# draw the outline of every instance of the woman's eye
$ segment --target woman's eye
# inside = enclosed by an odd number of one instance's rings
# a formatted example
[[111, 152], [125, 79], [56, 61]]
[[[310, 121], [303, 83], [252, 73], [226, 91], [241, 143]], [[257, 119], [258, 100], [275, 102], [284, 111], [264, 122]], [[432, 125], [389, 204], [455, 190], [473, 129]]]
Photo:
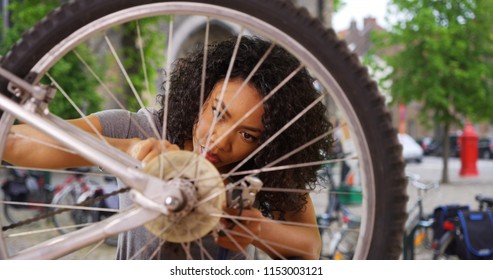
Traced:
[[258, 138], [246, 132], [241, 132], [241, 134], [244, 140], [250, 143], [253, 143], [257, 141], [258, 139]]

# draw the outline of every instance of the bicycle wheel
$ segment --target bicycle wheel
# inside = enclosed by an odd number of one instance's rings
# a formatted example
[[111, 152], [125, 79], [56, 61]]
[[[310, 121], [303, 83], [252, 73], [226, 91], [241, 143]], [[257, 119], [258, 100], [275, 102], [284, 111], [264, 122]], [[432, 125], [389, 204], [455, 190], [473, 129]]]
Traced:
[[[215, 35], [209, 30], [216, 28], [229, 34], [253, 34], [269, 40], [291, 52], [308, 70], [317, 81], [316, 87], [325, 95], [325, 103], [330, 104], [330, 116], [336, 116], [344, 121], [337, 127], [350, 136], [354, 152], [345, 160], [352, 163], [357, 184], [361, 186], [363, 197], [361, 205], [355, 212], [361, 215], [361, 223], [354, 255], [355, 259], [397, 259], [400, 254], [406, 203], [405, 182], [400, 148], [386, 108], [377, 87], [357, 58], [336, 35], [333, 30], [326, 30], [319, 21], [311, 18], [305, 10], [300, 10], [288, 1], [277, 0], [271, 1], [192, 0], [184, 1], [73, 1], [52, 13], [23, 37], [1, 61], [2, 67], [31, 83], [37, 84], [44, 80], [51, 69], [66, 55], [82, 56], [73, 50], [82, 45], [84, 50], [97, 49], [92, 61], [108, 64], [107, 57], [102, 58], [99, 46], [106, 42], [110, 51], [109, 57], [115, 56], [111, 42], [130, 23], [136, 29], [135, 21], [144, 22], [145, 17], [158, 21], [152, 32], [168, 30], [160, 26], [173, 27], [181, 23], [185, 26], [195, 26], [191, 37], [199, 37], [209, 43]], [[180, 31], [175, 28], [176, 36], [171, 32], [165, 35], [170, 47], [163, 43], [163, 48], [167, 49], [167, 57], [159, 60], [169, 62], [187, 51], [183, 49], [188, 44]], [[318, 212], [324, 212], [327, 195], [320, 192], [309, 192]], [[175, 164], [196, 158], [186, 155], [184, 160], [180, 155], [169, 159]], [[9, 126], [12, 122], [10, 115], [3, 112], [5, 126], [1, 131], [9, 131]], [[0, 87], [10, 98], [14, 95], [6, 90], [7, 82], [3, 79]], [[298, 168], [308, 165], [316, 166], [321, 163], [299, 162]], [[139, 49], [144, 37], [139, 37], [133, 42]], [[106, 73], [120, 72], [110, 66], [106, 66]], [[188, 248], [193, 241], [187, 240], [179, 247]], [[0, 140], [1, 148], [5, 143], [6, 134]], [[265, 163], [267, 169], [277, 163]], [[214, 258], [209, 254], [203, 253], [204, 258]], [[122, 80], [130, 80], [127, 75], [123, 74]], [[102, 142], [101, 149], [110, 149]], [[117, 59], [113, 63], [118, 66], [121, 62]], [[89, 76], [95, 71], [85, 70]], [[138, 227], [139, 222], [131, 221]], [[308, 223], [306, 227], [316, 226]]]
[[[63, 189], [56, 193], [53, 199], [52, 204], [54, 208], [51, 210], [56, 211], [60, 207], [70, 207], [68, 211], [64, 211], [59, 214], [52, 216], [52, 221], [57, 230], [62, 234], [66, 234], [70, 232], [75, 231], [95, 222], [100, 221], [112, 215], [114, 212], [106, 212], [107, 208], [103, 200], [93, 203], [75, 210], [73, 206], [79, 203], [83, 203], [88, 200], [101, 195], [103, 195], [96, 190], [101, 190], [101, 187], [95, 185], [86, 189], [86, 190], [80, 189], [85, 186], [82, 186], [74, 184], [63, 187]], [[112, 237], [105, 240], [106, 245], [116, 246], [116, 237]]]
[[[79, 229], [88, 224], [92, 223], [96, 221], [94, 212], [89, 210], [83, 209], [70, 209], [69, 211], [63, 212], [57, 215], [52, 216], [53, 223], [57, 229], [61, 234], [65, 234], [75, 230]], [[63, 207], [67, 206], [70, 207], [77, 204], [78, 201], [84, 191], [77, 189], [82, 187], [78, 185], [68, 185], [70, 186], [65, 186], [62, 190], [55, 194], [52, 203], [54, 207]]]
[[[4, 204], [3, 209], [4, 214], [6, 219], [9, 223], [16, 223], [25, 219], [28, 218], [32, 217], [39, 213], [39, 209], [33, 208], [32, 206], [28, 206], [12, 204]], [[20, 202], [24, 202], [22, 201], [17, 201], [6, 195], [5, 194], [3, 198], [6, 203], [12, 202], [15, 203]], [[26, 202], [28, 201], [23, 201]]]

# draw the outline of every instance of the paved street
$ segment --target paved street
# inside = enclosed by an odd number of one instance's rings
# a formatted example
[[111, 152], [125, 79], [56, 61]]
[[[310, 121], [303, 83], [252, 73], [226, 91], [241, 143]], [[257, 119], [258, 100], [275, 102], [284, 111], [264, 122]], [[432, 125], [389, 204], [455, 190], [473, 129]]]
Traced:
[[[426, 212], [430, 212], [438, 205], [450, 203], [461, 204], [468, 204], [473, 209], [478, 208], [474, 198], [476, 194], [480, 194], [493, 196], [493, 160], [478, 160], [477, 165], [479, 175], [474, 177], [461, 177], [459, 174], [461, 166], [460, 158], [449, 158], [449, 184], [440, 184], [440, 188], [429, 191], [426, 197], [424, 204]], [[425, 157], [423, 163], [412, 163], [407, 165], [406, 172], [418, 174], [423, 181], [440, 181], [442, 173], [442, 159], [438, 157]], [[415, 203], [416, 191], [413, 187], [408, 187], [408, 192], [410, 197], [408, 205]]]
[[[459, 158], [451, 158], [449, 161], [449, 183], [445, 184], [440, 184], [439, 188], [428, 191], [425, 197], [424, 204], [424, 208], [425, 214], [432, 212], [434, 208], [440, 205], [451, 204], [469, 205], [471, 209], [478, 209], [478, 204], [475, 200], [475, 196], [478, 194], [493, 196], [493, 160], [480, 160], [477, 162], [478, 176], [468, 177], [464, 177], [460, 176], [461, 162]], [[426, 157], [424, 161], [420, 164], [409, 164], [406, 168], [406, 172], [420, 175], [422, 180], [432, 182], [440, 181], [442, 174], [442, 159], [437, 157]], [[431, 252], [423, 248], [417, 248], [415, 259], [431, 259]], [[417, 192], [415, 188], [408, 186], [408, 193], [410, 197], [408, 204], [408, 208], [412, 207], [416, 201], [416, 196]]]
[[[477, 165], [479, 175], [475, 177], [461, 177], [459, 174], [461, 166], [460, 158], [449, 158], [449, 184], [440, 184], [438, 188], [427, 192], [424, 203], [425, 212], [430, 212], [437, 206], [443, 204], [469, 204], [472, 208], [476, 208], [477, 204], [474, 198], [476, 194], [493, 195], [493, 160], [478, 160]], [[442, 168], [442, 159], [438, 157], [425, 157], [422, 163], [408, 163], [405, 170], [408, 173], [418, 175], [423, 182], [438, 182], [441, 180]], [[315, 193], [312, 197], [316, 208], [320, 211], [326, 207], [327, 202], [326, 194], [315, 195]], [[408, 184], [408, 196], [409, 194], [408, 209], [416, 202], [417, 189]], [[356, 212], [358, 207], [352, 207]], [[336, 176], [339, 171], [335, 171]], [[338, 182], [338, 178], [334, 178]]]
[[[468, 204], [474, 208], [477, 204], [474, 199], [475, 194], [493, 195], [493, 160], [477, 160], [477, 166], [479, 175], [475, 177], [461, 177], [459, 174], [461, 166], [460, 158], [449, 158], [449, 184], [440, 184], [440, 188], [429, 191], [426, 196], [425, 205], [425, 211], [432, 211], [437, 205], [451, 203], [457, 203]], [[408, 163], [405, 169], [406, 173], [416, 174], [420, 176], [420, 180], [426, 182], [440, 182], [442, 171], [442, 159], [438, 157], [425, 157], [422, 163]], [[327, 193], [323, 193], [314, 196], [314, 204], [319, 209], [325, 209], [327, 202]], [[415, 188], [408, 185], [409, 207], [415, 202], [416, 192]], [[67, 174], [54, 174], [52, 178], [52, 184], [56, 184], [61, 182]], [[90, 178], [97, 181], [102, 185], [106, 184], [102, 180], [102, 176], [94, 176]], [[334, 170], [336, 176], [339, 172]], [[338, 182], [338, 177], [334, 179]]]
[[[473, 209], [477, 207], [474, 197], [476, 194], [493, 195], [493, 160], [481, 160], [477, 162], [479, 175], [475, 177], [460, 177], [459, 172], [461, 166], [460, 159], [455, 158], [451, 158], [449, 162], [449, 173], [450, 183], [446, 184], [441, 184], [439, 188], [428, 192], [425, 202], [425, 212], [431, 212], [435, 206], [443, 204], [455, 203], [460, 204], [469, 204]], [[433, 157], [426, 157], [422, 163], [412, 163], [407, 165], [406, 172], [420, 175], [422, 181], [439, 181], [441, 177], [442, 167], [441, 158]], [[87, 257], [93, 259], [112, 259], [114, 255], [114, 247], [103, 245]], [[326, 209], [326, 192], [318, 195], [314, 201], [316, 208]], [[415, 202], [416, 190], [408, 185], [408, 191], [410, 198], [408, 204], [409, 208]], [[53, 177], [51, 182], [55, 184], [63, 180], [64, 174], [58, 174]], [[19, 240], [19, 246], [23, 247], [26, 240]], [[67, 258], [77, 258], [81, 256], [69, 256]], [[100, 180], [102, 178], [94, 177], [94, 179]], [[49, 234], [57, 235], [57, 232]], [[353, 207], [357, 211], [357, 206]]]

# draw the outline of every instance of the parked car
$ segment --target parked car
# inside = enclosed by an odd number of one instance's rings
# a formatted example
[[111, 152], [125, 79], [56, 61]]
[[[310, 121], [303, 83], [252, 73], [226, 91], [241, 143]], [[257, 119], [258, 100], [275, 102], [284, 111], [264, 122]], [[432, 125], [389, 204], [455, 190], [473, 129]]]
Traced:
[[487, 137], [489, 138], [485, 138], [479, 139], [478, 144], [478, 157], [484, 159], [492, 159], [493, 157], [493, 137]]
[[[434, 139], [425, 147], [424, 151], [424, 155], [437, 156], [442, 156], [443, 154], [443, 144], [442, 139]], [[449, 138], [449, 156], [452, 157], [460, 157], [460, 147], [458, 141], [458, 136], [454, 135], [450, 135]]]
[[398, 133], [398, 139], [403, 148], [403, 157], [406, 163], [407, 162], [418, 162], [418, 163], [422, 162], [423, 154], [423, 150], [422, 148], [410, 135], [402, 133]]
[[416, 142], [422, 147], [423, 151], [425, 151], [428, 145], [433, 141], [432, 137], [422, 137], [424, 138], [416, 139]]

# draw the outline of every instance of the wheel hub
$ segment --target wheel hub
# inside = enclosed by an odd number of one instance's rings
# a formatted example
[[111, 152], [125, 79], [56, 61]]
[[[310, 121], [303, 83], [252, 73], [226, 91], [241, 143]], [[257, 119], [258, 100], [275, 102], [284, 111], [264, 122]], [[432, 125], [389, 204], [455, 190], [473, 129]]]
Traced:
[[146, 173], [168, 181], [167, 186], [178, 187], [184, 198], [180, 200], [174, 197], [167, 197], [164, 202], [165, 205], [170, 211], [169, 215], [162, 215], [155, 220], [145, 225], [150, 232], [162, 239], [172, 242], [188, 242], [201, 238], [211, 231], [218, 224], [222, 210], [222, 206], [225, 200], [225, 192], [223, 180], [215, 167], [208, 161], [199, 155], [188, 151], [171, 151], [163, 154], [157, 157], [148, 164], [144, 169]]

